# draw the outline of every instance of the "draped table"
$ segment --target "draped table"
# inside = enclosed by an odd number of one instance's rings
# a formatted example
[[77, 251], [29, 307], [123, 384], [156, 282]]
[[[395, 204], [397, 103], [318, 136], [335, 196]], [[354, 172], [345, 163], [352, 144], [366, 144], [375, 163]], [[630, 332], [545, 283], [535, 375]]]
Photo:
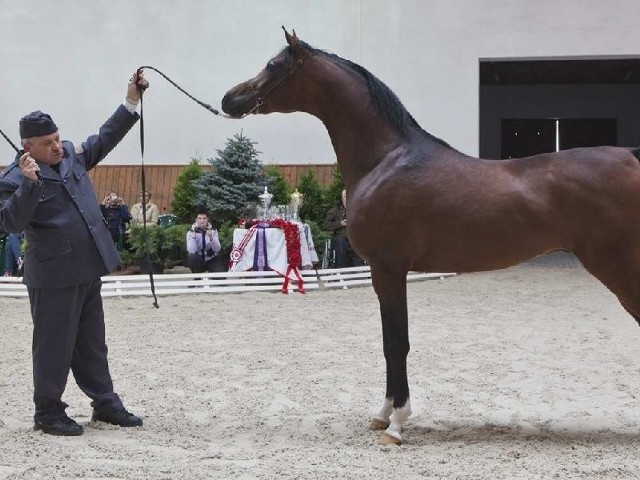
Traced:
[[[238, 272], [252, 270], [257, 271], [272, 270], [292, 280], [299, 279], [296, 271], [289, 269], [285, 231], [281, 228], [263, 227], [249, 229], [235, 228], [233, 238], [233, 251], [236, 252], [235, 259], [233, 253], [230, 271]], [[293, 222], [297, 225], [300, 236], [300, 265], [294, 266], [303, 269], [310, 269], [319, 261], [315, 249], [311, 232], [308, 224]]]

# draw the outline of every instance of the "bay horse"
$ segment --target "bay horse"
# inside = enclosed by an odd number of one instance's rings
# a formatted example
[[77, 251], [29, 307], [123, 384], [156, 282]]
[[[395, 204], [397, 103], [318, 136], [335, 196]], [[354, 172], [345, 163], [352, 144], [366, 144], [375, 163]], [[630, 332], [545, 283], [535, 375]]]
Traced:
[[384, 356], [386, 361], [386, 393], [381, 411], [373, 417], [372, 428], [383, 430], [379, 443], [401, 444], [401, 427], [411, 413], [406, 363], [409, 350], [406, 278], [408, 271], [445, 272], [476, 272], [505, 268], [547, 252], [560, 250], [573, 251], [585, 268], [616, 295], [625, 309], [640, 323], [640, 149], [609, 147], [580, 148], [508, 160], [488, 160], [466, 156], [421, 128], [395, 95], [384, 83], [358, 64], [314, 48], [285, 31], [287, 46], [255, 76], [226, 92], [221, 108], [231, 117], [278, 112], [305, 112], [320, 119], [328, 131], [347, 190], [348, 235], [355, 250], [371, 267], [372, 282], [380, 304]]

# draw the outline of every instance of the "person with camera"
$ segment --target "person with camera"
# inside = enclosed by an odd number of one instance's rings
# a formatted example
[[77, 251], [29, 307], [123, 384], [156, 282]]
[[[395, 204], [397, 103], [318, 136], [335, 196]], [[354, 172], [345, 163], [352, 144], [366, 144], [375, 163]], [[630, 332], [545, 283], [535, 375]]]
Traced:
[[213, 272], [222, 272], [226, 270], [219, 256], [221, 248], [218, 232], [210, 223], [207, 212], [200, 210], [197, 214], [196, 220], [186, 235], [186, 243], [188, 255], [188, 266], [192, 273]]
[[102, 214], [112, 238], [118, 249], [121, 250], [123, 246], [124, 236], [127, 224], [130, 222], [131, 218], [128, 208], [121, 197], [118, 196], [116, 192], [111, 192], [102, 202], [100, 206]]

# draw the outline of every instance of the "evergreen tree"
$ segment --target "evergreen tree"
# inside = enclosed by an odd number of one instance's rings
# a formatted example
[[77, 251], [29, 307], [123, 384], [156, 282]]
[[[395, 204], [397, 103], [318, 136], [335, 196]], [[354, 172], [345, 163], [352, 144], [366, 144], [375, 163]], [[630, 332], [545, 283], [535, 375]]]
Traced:
[[194, 220], [198, 205], [194, 204], [197, 192], [194, 183], [202, 176], [202, 170], [198, 159], [192, 158], [190, 162], [181, 173], [178, 177], [176, 183], [174, 190], [173, 199], [171, 203], [172, 213], [178, 217], [178, 223], [183, 224], [191, 224]]
[[272, 203], [274, 205], [285, 205], [289, 204], [291, 199], [290, 196], [292, 192], [281, 171], [276, 165], [270, 165], [265, 169], [265, 174], [269, 181], [269, 192], [273, 194]]
[[310, 169], [305, 172], [301, 177], [296, 189], [303, 194], [303, 204], [299, 213], [301, 218], [307, 221], [311, 221], [321, 225], [325, 217], [326, 212], [323, 200], [324, 194], [324, 189], [316, 177], [314, 171]]
[[259, 152], [254, 148], [255, 143], [240, 132], [227, 140], [224, 150], [217, 150], [217, 158], [206, 159], [212, 166], [212, 171], [204, 172], [200, 178], [193, 183], [197, 190], [196, 204], [203, 206], [208, 210], [210, 219], [218, 225], [226, 221], [236, 222], [238, 217], [242, 215], [248, 204], [254, 204], [259, 202], [258, 195], [263, 192], [267, 181], [258, 156]]

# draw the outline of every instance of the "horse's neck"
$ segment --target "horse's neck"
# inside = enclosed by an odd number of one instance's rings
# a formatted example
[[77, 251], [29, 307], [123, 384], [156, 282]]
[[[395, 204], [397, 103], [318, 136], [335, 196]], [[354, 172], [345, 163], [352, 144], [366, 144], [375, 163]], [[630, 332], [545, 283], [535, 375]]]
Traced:
[[343, 177], [347, 183], [354, 183], [369, 173], [392, 151], [396, 148], [400, 140], [396, 134], [392, 135], [366, 121], [358, 122], [358, 119], [353, 118], [345, 122], [322, 121], [326, 127], [334, 149]]
[[356, 77], [354, 72], [347, 72], [340, 68], [338, 73], [332, 71], [330, 75], [325, 75], [321, 80], [322, 85], [317, 91], [323, 92], [307, 111], [321, 120], [325, 126], [330, 138], [346, 185], [354, 184], [370, 172], [392, 151], [404, 140], [381, 118], [377, 111], [362, 79]]

